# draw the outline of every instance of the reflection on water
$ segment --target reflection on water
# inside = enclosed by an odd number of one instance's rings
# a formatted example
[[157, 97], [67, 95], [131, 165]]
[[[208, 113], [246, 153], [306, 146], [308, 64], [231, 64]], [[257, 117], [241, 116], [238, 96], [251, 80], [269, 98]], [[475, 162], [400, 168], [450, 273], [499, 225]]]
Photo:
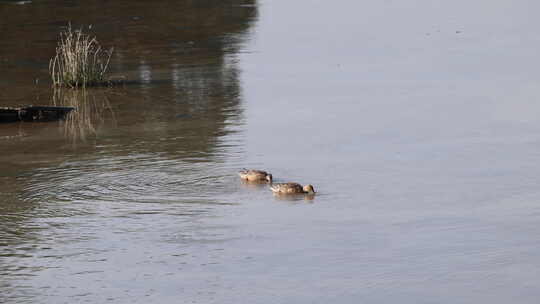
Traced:
[[240, 182], [242, 186], [249, 189], [249, 188], [254, 189], [266, 189], [270, 191], [269, 189], [269, 185], [271, 185], [266, 181], [249, 181], [241, 179], [240, 178]]
[[[249, 37], [249, 29], [257, 17], [255, 0], [232, 0], [213, 2], [163, 0], [148, 2], [91, 0], [80, 4], [69, 1], [36, 1], [23, 6], [15, 6], [0, 2], [0, 10], [11, 16], [0, 21], [6, 35], [0, 43], [0, 83], [11, 88], [0, 92], [0, 106], [36, 103], [76, 107], [66, 120], [57, 122], [12, 124], [0, 130], [0, 287], [0, 302], [31, 302], [56, 303], [70, 297], [101, 301], [144, 296], [153, 291], [133, 279], [143, 272], [143, 278], [162, 277], [172, 271], [171, 265], [196, 265], [201, 255], [213, 259], [222, 249], [222, 243], [235, 238], [234, 227], [228, 224], [211, 222], [229, 207], [238, 205], [237, 201], [219, 199], [234, 191], [236, 186], [229, 174], [241, 152], [240, 144], [243, 119], [242, 98], [236, 54]], [[115, 53], [109, 64], [113, 79], [121, 80], [121, 85], [110, 88], [89, 88], [85, 90], [51, 89], [45, 66], [55, 49], [58, 33], [70, 20], [75, 28], [92, 24], [92, 33], [106, 46], [115, 46]], [[113, 282], [131, 285], [130, 296], [118, 291]], [[113, 273], [114, 280], [107, 284], [102, 278]]]
[[314, 194], [291, 195], [275, 193], [273, 193], [273, 195], [276, 199], [284, 201], [295, 202], [299, 202], [303, 201], [311, 203], [313, 203], [315, 196]]
[[107, 120], [111, 120], [112, 125], [115, 125], [115, 115], [108, 98], [106, 90], [99, 89], [95, 90], [87, 90], [83, 88], [77, 90], [71, 89], [65, 89], [55, 88], [53, 96], [53, 105], [58, 106], [72, 107], [76, 109], [68, 114], [63, 124], [65, 136], [74, 142], [86, 142], [88, 136], [97, 136], [97, 128]]

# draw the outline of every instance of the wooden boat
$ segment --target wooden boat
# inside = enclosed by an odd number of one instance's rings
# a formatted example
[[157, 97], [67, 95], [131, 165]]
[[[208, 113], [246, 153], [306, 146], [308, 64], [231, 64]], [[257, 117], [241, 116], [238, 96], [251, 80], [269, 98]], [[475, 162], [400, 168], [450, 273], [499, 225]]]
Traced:
[[67, 114], [75, 108], [71, 107], [43, 106], [28, 106], [26, 107], [20, 107], [16, 108], [10, 107], [0, 107], [0, 123], [16, 122], [20, 121], [31, 122], [36, 122], [53, 121], [57, 120], [64, 119]]

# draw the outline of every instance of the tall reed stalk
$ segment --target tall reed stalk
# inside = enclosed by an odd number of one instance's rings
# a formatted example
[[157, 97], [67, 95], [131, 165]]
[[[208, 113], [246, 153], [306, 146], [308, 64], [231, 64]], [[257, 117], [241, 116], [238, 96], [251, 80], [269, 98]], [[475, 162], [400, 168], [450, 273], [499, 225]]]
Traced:
[[67, 29], [60, 33], [60, 40], [56, 49], [56, 55], [50, 60], [49, 69], [54, 86], [82, 87], [91, 86], [102, 85], [107, 83], [106, 72], [114, 49], [103, 50], [96, 38], [83, 33], [82, 29], [78, 30], [73, 30], [70, 24]]

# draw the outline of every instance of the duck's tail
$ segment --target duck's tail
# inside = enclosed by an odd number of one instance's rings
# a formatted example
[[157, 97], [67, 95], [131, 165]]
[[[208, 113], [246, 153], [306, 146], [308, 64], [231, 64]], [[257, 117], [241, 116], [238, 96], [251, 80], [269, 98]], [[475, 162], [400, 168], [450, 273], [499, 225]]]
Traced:
[[242, 178], [246, 178], [245, 177], [248, 172], [248, 170], [244, 168], [242, 170], [238, 171], [238, 175]]
[[279, 185], [277, 184], [273, 184], [269, 186], [269, 188], [272, 192], [277, 193], [279, 192]]

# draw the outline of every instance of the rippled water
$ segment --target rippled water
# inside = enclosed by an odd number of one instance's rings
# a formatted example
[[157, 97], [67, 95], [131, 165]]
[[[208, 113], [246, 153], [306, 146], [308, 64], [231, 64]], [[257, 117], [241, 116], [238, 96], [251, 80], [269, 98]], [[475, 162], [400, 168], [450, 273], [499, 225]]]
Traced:
[[[536, 3], [531, 1], [378, 2], [278, 1], [234, 0], [222, 1], [0, 1], [0, 107], [27, 104], [55, 104], [75, 106], [78, 110], [65, 122], [0, 124], [0, 302], [11, 303], [316, 303], [536, 303], [540, 293], [540, 248], [534, 236], [539, 233], [540, 109], [537, 104], [539, 75]], [[105, 47], [114, 46], [111, 75], [126, 85], [82, 91], [52, 91], [47, 74], [48, 61], [54, 52], [58, 32], [69, 23], [92, 31]], [[240, 184], [235, 172], [242, 167], [269, 169], [277, 180], [314, 184], [318, 194], [314, 199], [273, 197], [265, 186]]]

